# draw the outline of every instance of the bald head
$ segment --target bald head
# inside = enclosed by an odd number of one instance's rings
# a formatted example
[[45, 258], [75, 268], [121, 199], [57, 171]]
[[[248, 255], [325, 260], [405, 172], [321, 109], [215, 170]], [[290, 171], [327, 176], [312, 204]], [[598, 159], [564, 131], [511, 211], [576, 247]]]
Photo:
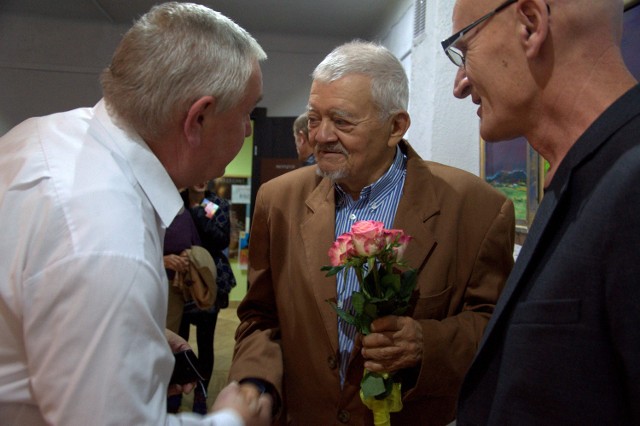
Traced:
[[478, 113], [481, 119], [481, 136], [487, 140], [495, 141], [524, 136], [553, 166], [558, 164], [571, 146], [590, 124], [612, 103], [637, 83], [624, 64], [620, 48], [624, 4], [622, 0], [519, 0], [512, 2], [501, 0], [457, 0], [453, 15], [453, 31], [457, 32], [483, 17], [487, 18], [454, 43], [453, 47], [465, 58], [456, 76], [453, 95], [462, 98], [469, 96], [479, 106]]

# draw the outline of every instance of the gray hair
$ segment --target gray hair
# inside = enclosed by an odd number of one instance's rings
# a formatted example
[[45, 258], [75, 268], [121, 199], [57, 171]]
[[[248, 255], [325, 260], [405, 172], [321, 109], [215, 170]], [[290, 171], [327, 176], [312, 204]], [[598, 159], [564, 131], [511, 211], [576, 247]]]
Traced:
[[203, 96], [215, 96], [217, 101], [216, 112], [222, 112], [236, 105], [242, 98], [256, 62], [266, 59], [266, 54], [253, 37], [227, 17], [204, 6], [190, 3], [171, 2], [155, 6], [137, 21], [125, 35], [114, 53], [111, 64], [102, 74], [101, 79], [105, 101], [110, 112], [146, 139], [159, 137], [174, 123], [185, 117], [190, 105]]
[[308, 138], [308, 116], [306, 112], [296, 118], [293, 124], [293, 132], [294, 136], [298, 134], [301, 130]]
[[385, 47], [374, 43], [356, 40], [335, 48], [315, 69], [312, 74], [313, 79], [322, 82], [329, 83], [350, 74], [362, 74], [371, 78], [371, 93], [374, 101], [380, 110], [382, 116], [388, 116], [397, 112], [407, 110], [409, 93], [407, 76], [399, 60]]

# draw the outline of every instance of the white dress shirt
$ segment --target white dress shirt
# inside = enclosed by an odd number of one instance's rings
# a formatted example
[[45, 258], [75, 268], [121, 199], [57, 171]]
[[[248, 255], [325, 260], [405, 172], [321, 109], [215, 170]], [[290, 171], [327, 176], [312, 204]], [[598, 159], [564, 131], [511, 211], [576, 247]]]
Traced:
[[182, 207], [182, 200], [165, 169], [142, 140], [115, 126], [101, 101], [93, 108], [85, 108], [25, 121], [0, 138], [0, 223], [3, 227], [0, 242], [0, 417], [2, 425], [171, 425], [178, 424], [241, 425], [242, 421], [233, 411], [206, 416], [166, 414], [167, 388], [173, 365], [173, 357], [164, 334], [168, 284], [162, 261], [164, 231]]

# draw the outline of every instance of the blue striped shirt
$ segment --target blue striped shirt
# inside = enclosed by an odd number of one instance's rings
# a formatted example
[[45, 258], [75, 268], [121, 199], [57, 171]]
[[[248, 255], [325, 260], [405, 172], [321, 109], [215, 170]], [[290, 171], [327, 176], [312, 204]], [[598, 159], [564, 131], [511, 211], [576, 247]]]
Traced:
[[[406, 174], [406, 157], [398, 147], [394, 160], [388, 171], [382, 177], [372, 184], [362, 189], [359, 199], [355, 201], [336, 184], [336, 217], [335, 232], [336, 238], [344, 233], [348, 232], [355, 221], [366, 220], [375, 220], [383, 223], [386, 229], [392, 228], [399, 202], [401, 197]], [[356, 331], [355, 327], [346, 323], [339, 318], [338, 323], [338, 328], [340, 359], [340, 374], [341, 384], [343, 384], [350, 355], [353, 348]], [[352, 292], [360, 289], [355, 273], [350, 269], [345, 284], [344, 272], [340, 272], [337, 276], [337, 301], [339, 306], [350, 312], [352, 307], [351, 298]]]

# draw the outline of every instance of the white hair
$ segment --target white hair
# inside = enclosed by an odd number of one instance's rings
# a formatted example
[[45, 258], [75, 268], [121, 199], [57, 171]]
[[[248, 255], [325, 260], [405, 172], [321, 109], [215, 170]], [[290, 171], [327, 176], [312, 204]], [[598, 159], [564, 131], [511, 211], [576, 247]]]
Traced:
[[245, 93], [247, 84], [257, 62], [266, 59], [266, 54], [253, 37], [227, 17], [204, 6], [190, 3], [171, 2], [155, 6], [138, 20], [124, 36], [113, 56], [111, 65], [103, 71], [101, 79], [105, 101], [110, 111], [144, 138], [157, 138], [166, 131], [171, 124], [184, 117], [192, 103], [203, 96], [215, 96], [217, 112], [222, 112], [236, 105]]
[[335, 48], [315, 69], [312, 74], [314, 81], [329, 83], [350, 74], [362, 74], [371, 78], [371, 91], [372, 97], [383, 116], [388, 116], [394, 113], [407, 110], [409, 93], [407, 76], [399, 60], [385, 47], [374, 43], [356, 40]]

